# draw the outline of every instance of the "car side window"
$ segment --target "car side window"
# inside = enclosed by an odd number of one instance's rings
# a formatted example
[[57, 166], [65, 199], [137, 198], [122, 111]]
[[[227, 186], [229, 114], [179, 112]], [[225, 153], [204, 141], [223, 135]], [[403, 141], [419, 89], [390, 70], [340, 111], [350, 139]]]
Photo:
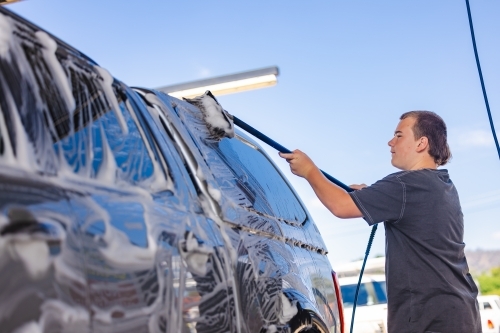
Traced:
[[112, 164], [116, 163], [117, 178], [135, 184], [145, 180], [153, 175], [154, 170], [153, 163], [145, 144], [141, 137], [138, 127], [131, 115], [132, 110], [128, 109], [126, 104], [122, 101], [119, 105], [128, 133], [124, 133], [119, 123], [115, 112], [108, 112], [93, 123], [92, 129], [95, 137], [101, 139], [95, 141], [94, 150], [94, 166], [99, 168], [95, 168], [95, 172], [105, 172], [106, 168], [113, 167], [113, 165], [106, 165], [105, 154], [106, 149], [110, 149], [114, 157]]
[[[110, 177], [115, 176], [119, 179], [135, 184], [153, 175], [153, 165], [137, 128], [124, 102], [120, 102], [120, 110], [114, 112], [110, 111], [106, 112], [86, 126], [62, 139], [59, 143], [66, 161], [75, 173], [84, 174], [92, 178]], [[123, 131], [115, 112], [121, 112], [129, 133]], [[57, 143], [54, 148], [59, 149]]]
[[488, 302], [483, 302], [483, 306], [485, 310], [492, 309], [492, 307], [490, 303]]
[[[385, 285], [385, 281], [383, 282], [374, 281], [372, 282], [367, 282], [360, 285], [357, 303], [357, 305], [368, 305], [383, 304], [387, 303], [386, 289]], [[350, 284], [341, 286], [341, 291], [344, 304], [345, 307], [352, 307], [354, 302], [355, 293], [357, 288], [357, 284]]]
[[[341, 286], [341, 290], [344, 307], [353, 307], [356, 289], [357, 285], [345, 285]], [[369, 296], [368, 291], [366, 287], [366, 283], [362, 283], [359, 288], [357, 301], [357, 305], [367, 305], [369, 302]]]
[[[118, 82], [113, 88], [114, 96], [106, 95], [104, 99], [100, 93], [101, 103], [95, 103], [96, 99], [92, 100], [92, 96], [87, 96], [82, 92], [74, 95], [87, 97], [89, 101], [82, 98], [77, 99], [76, 109], [73, 115], [73, 124], [66, 124], [67, 127], [73, 127], [73, 130], [66, 130], [62, 138], [53, 144], [57, 154], [62, 154], [71, 171], [84, 177], [101, 179], [109, 183], [124, 182], [134, 185], [150, 185], [155, 172], [160, 173], [162, 177], [166, 176], [156, 160], [154, 149], [144, 143], [148, 134], [140, 125], [139, 118], [134, 108], [135, 103], [130, 98]], [[116, 98], [116, 103], [110, 103], [107, 99]], [[114, 109], [108, 104], [115, 105]]]
[[[228, 168], [229, 173], [217, 173], [216, 176], [218, 182], [222, 189], [231, 190], [231, 187], [237, 187], [242, 191], [250, 203], [252, 208], [262, 213], [278, 217], [290, 221], [294, 221], [300, 223], [304, 222], [307, 216], [300, 203], [285, 181], [269, 159], [255, 146], [241, 137], [238, 136], [232, 139], [224, 138], [219, 142], [211, 144], [214, 149]], [[243, 200], [240, 204], [244, 204]]]

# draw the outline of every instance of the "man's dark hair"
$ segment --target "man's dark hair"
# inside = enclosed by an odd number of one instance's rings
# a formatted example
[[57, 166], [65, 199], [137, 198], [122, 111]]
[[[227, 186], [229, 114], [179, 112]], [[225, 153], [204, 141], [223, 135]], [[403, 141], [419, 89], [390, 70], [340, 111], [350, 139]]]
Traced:
[[401, 115], [400, 120], [411, 117], [416, 119], [413, 129], [415, 140], [417, 140], [423, 137], [427, 137], [429, 144], [429, 155], [434, 158], [435, 163], [439, 166], [445, 165], [451, 158], [451, 152], [447, 142], [447, 130], [446, 125], [442, 118], [433, 112], [429, 111], [410, 111]]

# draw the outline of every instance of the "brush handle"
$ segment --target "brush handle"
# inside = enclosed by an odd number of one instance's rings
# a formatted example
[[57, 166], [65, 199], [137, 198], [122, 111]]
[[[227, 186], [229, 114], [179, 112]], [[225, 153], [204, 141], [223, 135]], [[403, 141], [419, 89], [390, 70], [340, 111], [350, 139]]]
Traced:
[[[280, 152], [285, 153], [291, 153], [293, 152], [278, 143], [267, 136], [246, 123], [237, 117], [233, 115], [233, 120], [234, 124], [262, 141]], [[348, 192], [354, 191], [355, 190], [341, 182], [324, 171], [320, 170], [327, 179], [338, 186], [342, 188]]]

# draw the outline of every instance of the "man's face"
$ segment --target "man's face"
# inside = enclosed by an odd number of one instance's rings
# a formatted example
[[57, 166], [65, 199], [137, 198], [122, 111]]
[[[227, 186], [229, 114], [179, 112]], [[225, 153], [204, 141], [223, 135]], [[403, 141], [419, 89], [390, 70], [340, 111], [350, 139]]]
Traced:
[[395, 131], [394, 136], [388, 143], [391, 149], [390, 149], [392, 157], [391, 162], [394, 167], [403, 170], [411, 170], [415, 163], [416, 162], [417, 154], [416, 150], [420, 140], [415, 140], [413, 130], [413, 126], [416, 121], [414, 117], [409, 117], [400, 121]]

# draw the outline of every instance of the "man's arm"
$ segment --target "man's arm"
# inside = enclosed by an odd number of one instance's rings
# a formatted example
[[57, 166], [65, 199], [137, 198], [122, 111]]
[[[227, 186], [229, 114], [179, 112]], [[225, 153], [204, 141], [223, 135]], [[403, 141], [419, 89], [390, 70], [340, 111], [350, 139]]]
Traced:
[[[307, 155], [299, 150], [296, 150], [289, 154], [280, 153], [281, 157], [286, 159], [290, 166], [291, 172], [298, 176], [305, 178], [309, 183], [320, 200], [334, 215], [340, 218], [350, 218], [363, 217], [363, 215], [354, 202], [350, 195], [344, 190], [327, 179]], [[359, 189], [366, 186], [364, 185], [353, 185], [352, 188]]]

